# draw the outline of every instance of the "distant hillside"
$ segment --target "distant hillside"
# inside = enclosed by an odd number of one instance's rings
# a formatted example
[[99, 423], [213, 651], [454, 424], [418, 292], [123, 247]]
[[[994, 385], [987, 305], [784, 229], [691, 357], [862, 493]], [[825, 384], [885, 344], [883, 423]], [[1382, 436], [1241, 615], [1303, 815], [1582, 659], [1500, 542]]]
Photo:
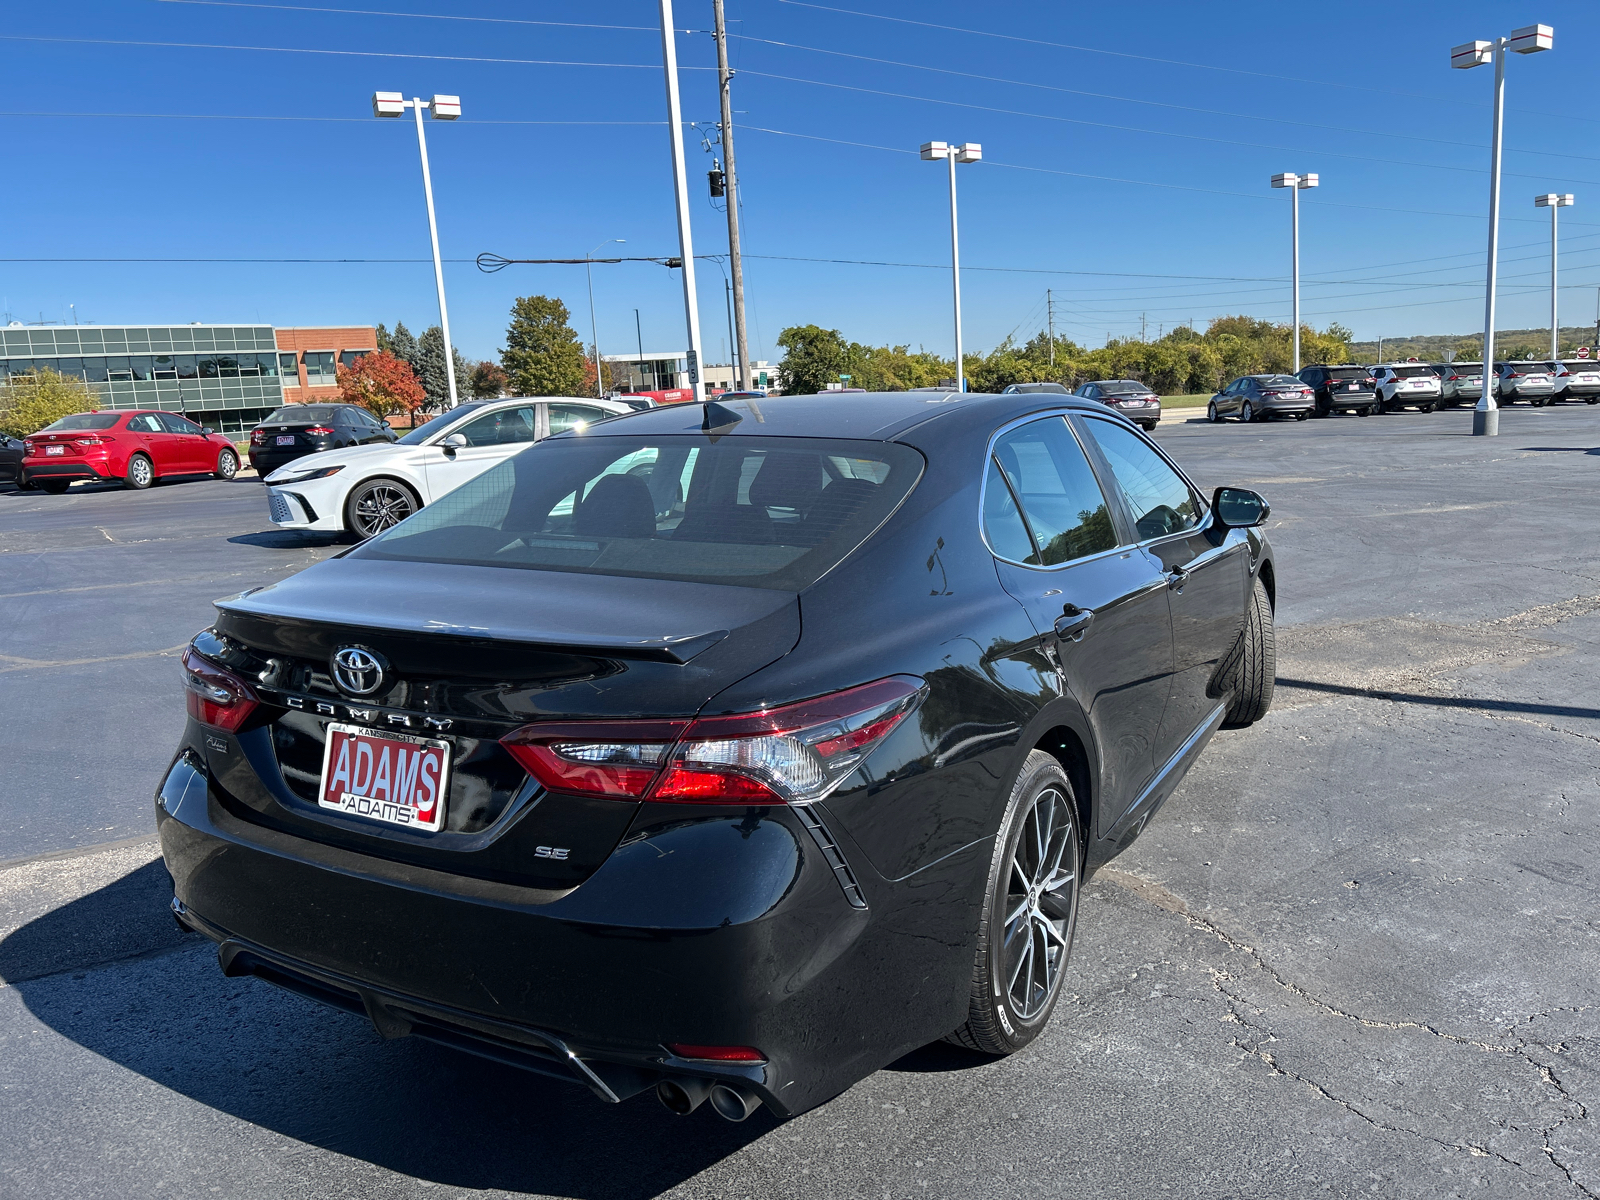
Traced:
[[[1482, 332], [1477, 334], [1419, 335], [1382, 339], [1383, 361], [1401, 360], [1413, 357], [1428, 361], [1442, 361], [1450, 358], [1470, 360], [1481, 357]], [[1543, 329], [1499, 330], [1496, 335], [1496, 352], [1499, 359], [1541, 357], [1548, 353], [1549, 332], [1547, 327]], [[1569, 357], [1579, 346], [1597, 347], [1595, 326], [1561, 327], [1559, 343], [1563, 357]], [[1359, 341], [1349, 344], [1353, 362], [1378, 362], [1379, 341]]]

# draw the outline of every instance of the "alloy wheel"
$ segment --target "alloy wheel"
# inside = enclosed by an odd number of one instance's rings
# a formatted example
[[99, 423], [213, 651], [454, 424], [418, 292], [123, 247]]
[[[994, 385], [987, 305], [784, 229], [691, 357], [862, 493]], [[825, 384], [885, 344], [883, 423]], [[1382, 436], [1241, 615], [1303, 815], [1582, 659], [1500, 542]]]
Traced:
[[1242, 405], [1240, 418], [1242, 422], [1249, 423], [1256, 421], [1256, 413], [1251, 403], [1247, 401]]
[[394, 526], [411, 515], [417, 508], [409, 493], [398, 484], [380, 483], [370, 486], [357, 497], [352, 507], [352, 523], [359, 537], [370, 538]]
[[1009, 864], [1004, 906], [1005, 917], [1000, 954], [1000, 980], [1014, 1014], [1026, 1022], [1039, 1014], [1049, 1003], [1065, 966], [1075, 920], [1079, 848], [1068, 795], [1053, 785], [1040, 792], [1024, 819]]
[[1207, 420], [1211, 423], [1220, 423], [1221, 417], [1214, 401], [1207, 404]]
[[237, 456], [231, 451], [224, 450], [219, 457], [216, 475], [223, 480], [232, 480], [238, 471], [239, 463]]
[[150, 461], [141, 455], [136, 454], [130, 460], [128, 466], [128, 481], [134, 489], [141, 489], [148, 487], [153, 480], [153, 469]]

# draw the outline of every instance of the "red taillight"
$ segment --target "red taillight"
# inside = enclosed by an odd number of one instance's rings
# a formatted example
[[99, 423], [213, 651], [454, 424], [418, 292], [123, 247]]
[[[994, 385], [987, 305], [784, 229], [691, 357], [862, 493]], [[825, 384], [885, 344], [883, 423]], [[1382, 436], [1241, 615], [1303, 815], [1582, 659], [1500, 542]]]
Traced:
[[268, 435], [266, 431], [258, 428], [252, 431], [251, 436], [251, 443], [254, 445], [263, 445], [267, 442]]
[[811, 802], [825, 797], [917, 706], [926, 686], [914, 677], [897, 676], [829, 695], [754, 713], [685, 720], [535, 723], [502, 738], [502, 744], [539, 782], [552, 791], [616, 798], [737, 805]]
[[308, 427], [305, 431], [307, 434], [321, 436], [330, 435], [334, 433], [333, 428], [318, 426]]
[[203, 723], [231, 732], [237, 731], [259, 702], [253, 691], [242, 679], [200, 655], [191, 647], [186, 649], [182, 662], [185, 678], [188, 713]]
[[667, 1043], [666, 1048], [679, 1058], [709, 1061], [763, 1063], [767, 1058], [756, 1048], [744, 1046], [719, 1046]]
[[113, 439], [107, 437], [89, 436], [74, 438], [75, 444], [82, 446], [94, 446], [104, 444], [109, 444]]
[[690, 722], [686, 719], [673, 721], [648, 720], [607, 722], [540, 723], [523, 727], [502, 739], [502, 744], [528, 773], [549, 790], [594, 796], [639, 799], [655, 780], [668, 751]]

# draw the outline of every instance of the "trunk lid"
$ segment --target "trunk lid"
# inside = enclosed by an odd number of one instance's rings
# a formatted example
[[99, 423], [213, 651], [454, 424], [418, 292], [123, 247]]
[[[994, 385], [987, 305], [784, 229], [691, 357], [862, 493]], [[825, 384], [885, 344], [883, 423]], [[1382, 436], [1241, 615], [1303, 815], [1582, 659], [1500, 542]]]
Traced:
[[[487, 567], [345, 558], [327, 561], [275, 585], [220, 601], [218, 623], [196, 645], [250, 683], [262, 701], [252, 728], [238, 735], [243, 755], [210, 754], [224, 802], [242, 817], [305, 837], [450, 872], [551, 889], [575, 887], [604, 861], [625, 831], [637, 806], [633, 801], [568, 797], [544, 792], [500, 745], [498, 739], [528, 721], [552, 717], [691, 716], [725, 687], [789, 652], [800, 635], [798, 598], [790, 592], [719, 585]], [[451, 760], [443, 827], [435, 833], [368, 820], [318, 806], [330, 724], [449, 743]], [[330, 658], [349, 645], [378, 655], [384, 678], [365, 694], [352, 694], [335, 679]]]

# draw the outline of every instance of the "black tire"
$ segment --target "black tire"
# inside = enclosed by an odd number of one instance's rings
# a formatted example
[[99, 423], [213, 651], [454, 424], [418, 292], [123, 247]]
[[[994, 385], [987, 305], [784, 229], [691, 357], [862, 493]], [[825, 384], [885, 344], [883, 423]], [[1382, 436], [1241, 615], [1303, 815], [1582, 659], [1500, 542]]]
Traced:
[[148, 457], [138, 452], [130, 457], [124, 482], [125, 487], [132, 490], [146, 490], [156, 481], [153, 465]]
[[1258, 578], [1254, 581], [1239, 642], [1232, 653], [1236, 658], [1230, 690], [1232, 694], [1223, 722], [1225, 727], [1236, 728], [1250, 725], [1262, 718], [1270, 708], [1275, 684], [1275, 630], [1271, 604], [1264, 584]]
[[1418, 411], [1422, 413], [1427, 414], [1434, 412], [1436, 408], [1436, 403], [1429, 402], [1418, 405]]
[[1372, 411], [1372, 406], [1364, 406], [1355, 410], [1357, 416], [1364, 417], [1371, 415]]
[[404, 483], [390, 478], [379, 477], [364, 481], [352, 490], [345, 503], [344, 520], [347, 533], [356, 540], [363, 541], [385, 531], [419, 510], [422, 505], [419, 497]]
[[1298, 421], [1303, 421], [1307, 420], [1310, 414], [1307, 412], [1300, 412], [1295, 414], [1295, 419]]
[[47, 480], [37, 480], [33, 485], [51, 495], [59, 495], [65, 493], [70, 486], [70, 481], [64, 480]]
[[1546, 406], [1549, 402], [1549, 398], [1545, 397], [1530, 398], [1530, 405], [1536, 408]]
[[1249, 401], [1244, 401], [1241, 407], [1239, 420], [1244, 423], [1252, 423], [1259, 419], [1257, 412]]
[[1208, 402], [1206, 418], [1211, 423], [1221, 423], [1223, 419], [1214, 401]]
[[1157, 421], [1150, 421], [1142, 423], [1144, 429], [1148, 432], [1153, 432], [1157, 429], [1158, 423]]
[[1586, 399], [1585, 403], [1589, 405], [1595, 405], [1596, 403], [1600, 403], [1600, 396], [1591, 396]]
[[1010, 1055], [1032, 1042], [1047, 1024], [1061, 991], [1075, 929], [1082, 864], [1082, 843], [1073, 788], [1057, 759], [1037, 749], [1029, 754], [1011, 792], [996, 838], [979, 930], [967, 1021], [944, 1040], [992, 1055]]
[[218, 456], [217, 467], [214, 473], [215, 478], [225, 481], [231, 481], [236, 475], [239, 469], [239, 460], [237, 455], [232, 449], [223, 449]]

